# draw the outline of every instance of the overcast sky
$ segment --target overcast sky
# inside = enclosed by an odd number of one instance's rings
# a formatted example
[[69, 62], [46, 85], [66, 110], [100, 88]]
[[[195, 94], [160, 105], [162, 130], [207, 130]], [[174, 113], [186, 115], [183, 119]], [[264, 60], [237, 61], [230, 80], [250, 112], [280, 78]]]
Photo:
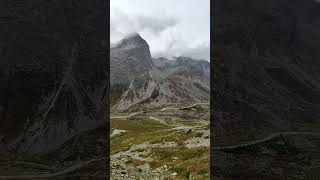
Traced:
[[111, 38], [111, 43], [115, 43], [129, 33], [134, 32], [138, 32], [149, 44], [151, 53], [153, 57], [166, 56], [166, 57], [179, 56], [187, 56], [196, 58], [209, 60], [210, 48], [210, 0], [110, 0], [111, 14], [110, 13], [111, 20], [110, 28]]

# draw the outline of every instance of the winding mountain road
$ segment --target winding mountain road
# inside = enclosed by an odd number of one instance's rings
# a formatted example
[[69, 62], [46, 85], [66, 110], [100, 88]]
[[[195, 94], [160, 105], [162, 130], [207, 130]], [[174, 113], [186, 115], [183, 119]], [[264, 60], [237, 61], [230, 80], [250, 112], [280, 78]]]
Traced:
[[235, 145], [226, 146], [214, 147], [210, 149], [215, 150], [222, 150], [233, 149], [245, 147], [255, 145], [262, 143], [263, 143], [277, 137], [288, 135], [311, 135], [320, 136], [320, 133], [310, 132], [280, 132], [276, 133], [273, 133], [264, 138], [256, 140], [243, 143]]
[[50, 166], [38, 163], [30, 162], [16, 161], [12, 163], [14, 164], [18, 164], [31, 167], [35, 167], [41, 169], [49, 170], [53, 170], [55, 168], [50, 167]]
[[7, 176], [0, 176], [0, 180], [20, 179], [29, 179], [46, 178], [51, 178], [67, 174], [68, 173], [72, 172], [85, 166], [93, 162], [99, 161], [105, 159], [103, 158], [99, 159], [93, 159], [86, 161], [79, 162], [64, 169], [53, 173], [49, 173], [36, 175], [25, 175]]

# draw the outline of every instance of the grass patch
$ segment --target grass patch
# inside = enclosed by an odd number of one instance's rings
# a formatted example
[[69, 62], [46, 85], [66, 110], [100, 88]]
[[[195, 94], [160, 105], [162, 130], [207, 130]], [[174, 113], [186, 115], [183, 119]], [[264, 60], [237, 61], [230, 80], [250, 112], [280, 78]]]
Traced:
[[142, 161], [134, 159], [131, 159], [125, 163], [130, 164], [132, 164], [130, 165], [137, 166], [143, 165], [147, 162], [143, 161]]
[[208, 174], [209, 172], [210, 171], [206, 168], [198, 170], [197, 174], [201, 174], [199, 175], [204, 174]]
[[[209, 163], [210, 165], [209, 147], [205, 147], [191, 148], [190, 149], [179, 146], [181, 147], [163, 148], [154, 148], [151, 154], [153, 158], [157, 160], [150, 163], [151, 168], [156, 168], [161, 166], [166, 165], [170, 167], [172, 172], [177, 172], [180, 178], [189, 178], [190, 175], [195, 176], [195, 175], [203, 177], [207, 177], [209, 174]], [[173, 160], [175, 156], [176, 160]]]

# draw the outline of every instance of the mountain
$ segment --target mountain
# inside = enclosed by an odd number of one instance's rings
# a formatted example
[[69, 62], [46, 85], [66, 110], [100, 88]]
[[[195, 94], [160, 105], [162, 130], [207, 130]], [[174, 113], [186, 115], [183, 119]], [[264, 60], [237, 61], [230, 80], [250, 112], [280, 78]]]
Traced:
[[174, 60], [169, 60], [165, 58], [161, 58], [155, 59], [151, 57], [149, 46], [145, 40], [137, 33], [130, 34], [113, 46], [110, 51], [110, 63], [111, 105], [113, 110], [123, 111], [130, 110], [135, 110], [144, 108], [155, 108], [173, 103], [209, 102], [209, 84], [210, 80], [209, 75], [209, 62], [202, 60], [195, 60], [190, 58], [182, 57], [175, 58]]
[[[317, 134], [320, 128], [320, 54], [318, 49], [320, 41], [319, 31], [320, 19], [320, 4], [310, 0], [303, 1], [299, 0], [276, 0], [264, 1], [247, 0], [241, 1], [229, 0], [227, 1], [215, 1], [212, 18], [214, 46], [212, 50], [212, 97], [213, 101], [211, 105], [212, 111], [212, 136], [213, 147], [211, 153], [217, 154], [213, 160], [215, 176], [222, 178], [242, 177], [246, 179], [254, 179], [258, 177], [264, 179], [299, 179], [297, 174], [303, 175], [304, 179], [308, 179], [308, 173], [306, 169], [313, 169], [312, 163], [305, 165], [301, 159], [308, 159], [316, 165], [317, 161], [311, 154], [316, 151], [320, 151]], [[305, 132], [314, 134], [307, 137], [303, 135], [284, 135], [279, 138], [284, 145], [279, 145], [275, 138], [263, 143], [226, 150], [218, 150], [214, 148], [262, 140], [271, 135], [284, 132]], [[283, 168], [289, 163], [294, 163], [287, 168]], [[279, 151], [280, 147], [285, 148], [285, 151]], [[309, 147], [309, 145], [313, 147], [308, 149], [300, 147]], [[289, 172], [294, 168], [296, 173]]]
[[[270, 1], [258, 4], [253, 1], [248, 0], [241, 2], [229, 1], [233, 3], [218, 1], [215, 5], [215, 31], [214, 35], [215, 45], [213, 52], [213, 67], [214, 73], [212, 77], [212, 94], [214, 98], [214, 108], [219, 117], [215, 123], [217, 136], [217, 140], [240, 138], [239, 134], [256, 137], [272, 131], [285, 131], [296, 129], [309, 131], [315, 125], [320, 125], [318, 108], [320, 103], [320, 69], [319, 52], [313, 48], [319, 46], [320, 38], [319, 33], [312, 32], [317, 28], [320, 21], [315, 10], [320, 8], [320, 4], [312, 1], [300, 2], [302, 1]], [[234, 13], [226, 15], [226, 11]], [[284, 9], [289, 3], [290, 7]]]
[[[107, 53], [107, 36], [104, 32], [107, 28], [104, 17], [100, 14], [105, 12], [103, 1], [79, 2], [58, 0], [47, 2], [32, 0], [33, 1], [15, 3], [10, 1], [1, 1], [1, 24], [0, 33], [6, 35], [1, 37], [0, 54], [1, 58], [0, 67], [0, 135], [1, 145], [0, 150], [15, 153], [42, 154], [58, 148], [69, 139], [83, 132], [103, 126], [106, 121], [107, 115], [109, 77], [107, 71], [109, 63], [106, 59]], [[90, 27], [95, 27], [95, 31]]]

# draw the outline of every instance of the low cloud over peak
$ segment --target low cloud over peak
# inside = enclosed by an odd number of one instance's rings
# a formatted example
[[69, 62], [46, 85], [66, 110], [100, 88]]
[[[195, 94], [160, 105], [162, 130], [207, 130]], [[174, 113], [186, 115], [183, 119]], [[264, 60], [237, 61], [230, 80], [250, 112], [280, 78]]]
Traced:
[[141, 14], [128, 15], [118, 9], [114, 9], [112, 10], [111, 21], [110, 29], [111, 37], [111, 41], [119, 41], [120, 39], [128, 34], [136, 32], [141, 32], [141, 33], [145, 32], [158, 36], [160, 35], [160, 33], [171, 27], [175, 26], [178, 22], [178, 20], [172, 17], [159, 17], [145, 16]]
[[168, 0], [158, 1], [136, 0], [137, 1], [125, 0], [111, 0], [111, 24], [110, 28], [111, 36], [111, 44], [118, 42], [128, 34], [133, 32], [137, 32], [146, 40], [149, 45], [152, 56], [155, 57], [164, 56], [169, 58], [176, 56], [186, 56], [198, 59], [210, 60], [209, 53], [210, 55], [210, 19], [209, 0], [191, 0], [181, 5], [181, 2]]

